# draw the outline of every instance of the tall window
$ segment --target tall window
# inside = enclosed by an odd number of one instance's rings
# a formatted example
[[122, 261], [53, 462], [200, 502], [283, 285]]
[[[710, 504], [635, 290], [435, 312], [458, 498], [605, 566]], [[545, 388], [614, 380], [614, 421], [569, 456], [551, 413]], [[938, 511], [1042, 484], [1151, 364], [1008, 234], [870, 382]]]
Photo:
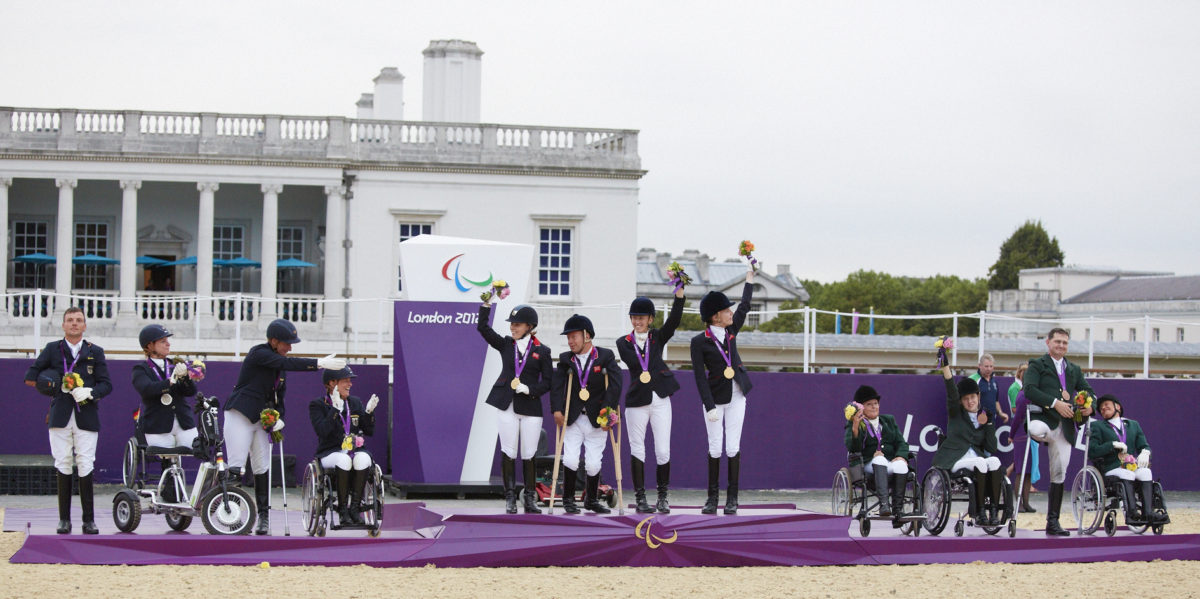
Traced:
[[1106, 340], [1109, 341], [1114, 341], [1114, 331], [1111, 327], [1106, 330]]
[[[752, 302], [750, 306], [751, 313], [747, 315], [746, 325], [750, 327], [757, 327], [762, 322], [765, 315], [759, 314], [765, 310], [765, 304], [760, 302]], [[757, 284], [756, 287], [760, 287]]]
[[[104, 223], [94, 223], [80, 222], [75, 224], [75, 256], [91, 254], [102, 257], [107, 257], [109, 244], [108, 235], [108, 225]], [[98, 290], [108, 288], [108, 265], [86, 264], [74, 264], [73, 269], [73, 288], [80, 289]]]
[[561, 297], [570, 297], [572, 228], [563, 228], [541, 227], [539, 235], [539, 251], [538, 294], [542, 296]]
[[[281, 261], [289, 259], [304, 260], [304, 227], [298, 226], [279, 226], [277, 240], [277, 260]], [[304, 275], [303, 269], [295, 268], [278, 270], [276, 279], [277, 293], [299, 293], [303, 291]]]
[[[213, 239], [213, 260], [228, 260], [244, 256], [245, 238], [245, 227], [240, 225], [215, 225]], [[213, 278], [213, 291], [232, 292], [242, 292], [242, 268], [219, 267], [214, 269]]]
[[1177, 328], [1177, 342], [1181, 343], [1185, 341], [1184, 328], [1180, 327], [1181, 328]]
[[[399, 223], [398, 231], [399, 229], [398, 242], [402, 242], [406, 240], [423, 234], [427, 235], [432, 233], [432, 224], [428, 223]], [[397, 266], [397, 291], [403, 291], [403, 280], [402, 273], [399, 266]]]
[[1157, 342], [1161, 341], [1160, 340], [1160, 329], [1158, 328], [1153, 328], [1152, 331], [1152, 341]]
[[[17, 257], [34, 253], [46, 253], [48, 246], [48, 226], [47, 222], [25, 221], [14, 221], [12, 231], [13, 247], [12, 256]], [[12, 264], [12, 288], [43, 288], [48, 286], [47, 266], [17, 262]]]
[[1134, 342], [1138, 341], [1137, 340], [1137, 334], [1136, 336], [1137, 329], [1133, 327], [1129, 328], [1129, 341]]

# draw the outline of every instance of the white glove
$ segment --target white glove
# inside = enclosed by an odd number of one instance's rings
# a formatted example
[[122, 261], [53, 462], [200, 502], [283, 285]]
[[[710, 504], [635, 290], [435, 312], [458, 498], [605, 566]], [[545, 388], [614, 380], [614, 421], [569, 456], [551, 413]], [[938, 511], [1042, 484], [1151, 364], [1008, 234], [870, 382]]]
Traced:
[[273, 432], [278, 432], [284, 428], [284, 422], [281, 418], [276, 423], [271, 430]]
[[339, 397], [335, 396], [331, 398], [331, 404], [338, 412], [342, 411], [344, 404], [344, 400]]
[[1143, 449], [1138, 456], [1137, 460], [1138, 468], [1148, 468], [1150, 463], [1150, 456], [1151, 454], [1149, 449]]
[[712, 409], [706, 412], [707, 421], [715, 423], [720, 420], [720, 414], [717, 408]]
[[520, 383], [517, 388], [516, 391], [517, 394], [528, 395], [530, 394], [530, 390], [528, 386], [523, 383]]
[[79, 387], [69, 391], [73, 398], [78, 403], [82, 403], [92, 398], [92, 389], [88, 387]]
[[377, 406], [379, 402], [379, 398], [376, 394], [372, 394], [367, 403], [365, 407], [365, 413], [371, 414]]
[[1127, 452], [1127, 445], [1124, 443], [1115, 440], [1112, 444], [1114, 449], [1119, 452]]
[[335, 358], [336, 354], [328, 354], [330, 355], [318, 359], [318, 367], [327, 370], [340, 370], [346, 367], [346, 359]]
[[187, 366], [183, 363], [179, 363], [175, 365], [170, 378], [171, 382], [174, 383], [187, 377]]

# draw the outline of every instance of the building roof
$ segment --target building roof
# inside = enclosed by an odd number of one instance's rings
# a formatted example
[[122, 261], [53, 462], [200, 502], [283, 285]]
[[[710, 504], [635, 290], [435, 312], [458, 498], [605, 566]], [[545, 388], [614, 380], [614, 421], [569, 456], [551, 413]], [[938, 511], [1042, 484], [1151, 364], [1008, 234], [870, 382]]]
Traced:
[[1061, 303], [1068, 304], [1102, 303], [1109, 302], [1160, 301], [1189, 300], [1200, 300], [1200, 275], [1183, 276], [1120, 277], [1097, 286], [1065, 300]]
[[[741, 260], [731, 260], [723, 262], [710, 261], [707, 267], [708, 275], [707, 279], [702, 278], [696, 260], [674, 258], [691, 278], [694, 286], [720, 290], [739, 284], [746, 274], [746, 263]], [[757, 276], [761, 279], [770, 279], [782, 288], [795, 295], [801, 302], [809, 301], [809, 295], [797, 277], [789, 271], [771, 274], [761, 270]], [[664, 273], [660, 271], [656, 260], [638, 259], [636, 270], [636, 283], [640, 285], [668, 285], [669, 282]]]

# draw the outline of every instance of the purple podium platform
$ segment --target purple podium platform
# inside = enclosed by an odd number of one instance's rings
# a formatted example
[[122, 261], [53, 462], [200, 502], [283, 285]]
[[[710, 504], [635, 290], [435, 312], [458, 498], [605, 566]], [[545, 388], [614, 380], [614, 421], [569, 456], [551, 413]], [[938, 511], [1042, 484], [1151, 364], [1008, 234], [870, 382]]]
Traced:
[[[170, 533], [159, 516], [146, 515], [136, 534], [117, 534], [111, 522], [100, 521], [101, 535], [54, 535], [57, 517], [52, 508], [5, 511], [5, 531], [29, 531], [24, 544], [11, 558], [12, 563], [256, 565], [264, 561], [274, 565], [368, 565], [380, 567], [418, 567], [432, 564], [441, 567], [617, 566], [751, 566], [964, 563], [977, 561], [1018, 563], [1134, 561], [1161, 559], [1200, 560], [1200, 535], [1137, 535], [1124, 531], [1115, 536], [1049, 538], [1039, 531], [1021, 530], [1016, 538], [987, 536], [976, 528], [963, 537], [905, 537], [881, 525], [869, 539], [851, 535], [851, 518], [810, 512], [782, 505], [742, 506], [737, 516], [702, 516], [697, 509], [679, 508], [666, 515], [506, 515], [489, 509], [433, 510], [417, 502], [387, 504], [382, 536], [370, 539], [363, 531], [335, 531], [325, 538], [305, 537], [297, 512], [291, 512], [293, 536], [220, 537], [203, 534], [201, 524], [193, 523], [196, 533]], [[274, 535], [282, 535], [282, 513], [272, 513]]]

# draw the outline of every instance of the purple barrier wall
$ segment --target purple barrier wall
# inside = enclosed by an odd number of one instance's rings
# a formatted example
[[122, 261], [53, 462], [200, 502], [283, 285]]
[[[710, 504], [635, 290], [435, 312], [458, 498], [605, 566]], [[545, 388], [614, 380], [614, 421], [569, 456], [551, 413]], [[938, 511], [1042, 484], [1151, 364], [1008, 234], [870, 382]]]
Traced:
[[[4, 417], [0, 422], [0, 454], [50, 454], [46, 418], [50, 399], [23, 383], [25, 373], [34, 360], [4, 359], [0, 361], [0, 389], [3, 393]], [[121, 475], [121, 458], [124, 447], [134, 430], [133, 413], [141, 403], [130, 383], [133, 360], [108, 360], [114, 393], [101, 400], [101, 431], [97, 450], [96, 477], [99, 482], [119, 482]], [[316, 439], [308, 415], [308, 402], [322, 396], [323, 389], [319, 372], [289, 373], [284, 448], [286, 453], [297, 456], [296, 476], [301, 473], [304, 464], [311, 460], [316, 446]], [[354, 365], [356, 376], [352, 393], [366, 400], [373, 392], [381, 397], [381, 402], [376, 410], [377, 424], [375, 435], [367, 440], [366, 447], [381, 465], [386, 465], [388, 413], [388, 367], [379, 365]], [[224, 403], [236, 381], [241, 363], [209, 361], [207, 365], [207, 377], [199, 385], [201, 393], [218, 397]]]

